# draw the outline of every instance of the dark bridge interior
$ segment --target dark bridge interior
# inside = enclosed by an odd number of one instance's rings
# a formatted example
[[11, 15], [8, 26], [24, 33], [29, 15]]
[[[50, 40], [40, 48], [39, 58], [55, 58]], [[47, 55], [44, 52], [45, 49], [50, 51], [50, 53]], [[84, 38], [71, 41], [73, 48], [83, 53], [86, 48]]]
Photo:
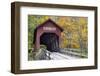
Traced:
[[58, 52], [59, 50], [59, 37], [54, 33], [43, 33], [40, 38], [40, 44], [46, 45], [48, 51], [53, 52]]

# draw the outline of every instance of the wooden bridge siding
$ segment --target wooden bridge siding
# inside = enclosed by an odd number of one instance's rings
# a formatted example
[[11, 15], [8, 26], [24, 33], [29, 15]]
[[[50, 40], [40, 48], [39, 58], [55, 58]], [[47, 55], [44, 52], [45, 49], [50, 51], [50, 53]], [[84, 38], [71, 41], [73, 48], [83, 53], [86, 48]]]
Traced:
[[[61, 37], [61, 31], [56, 27], [54, 27], [55, 26], [50, 23], [48, 23], [46, 24], [42, 27], [41, 26], [38, 30], [37, 28], [36, 36], [35, 47], [36, 49], [40, 48], [40, 36], [44, 33], [55, 33], [59, 38], [59, 43], [60, 45]], [[56, 30], [44, 30], [43, 27], [52, 27], [56, 28]]]

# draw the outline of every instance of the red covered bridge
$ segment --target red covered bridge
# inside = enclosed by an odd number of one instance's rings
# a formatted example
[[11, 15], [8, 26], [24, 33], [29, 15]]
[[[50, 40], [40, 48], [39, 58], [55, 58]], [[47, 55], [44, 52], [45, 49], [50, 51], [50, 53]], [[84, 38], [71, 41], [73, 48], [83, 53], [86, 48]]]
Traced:
[[35, 49], [39, 49], [40, 48], [40, 44], [46, 45], [48, 51], [55, 52], [59, 51], [59, 45], [61, 41], [61, 31], [62, 33], [63, 29], [53, 21], [50, 19], [46, 21], [37, 27], [36, 28], [34, 34], [34, 42], [33, 42], [35, 45]]

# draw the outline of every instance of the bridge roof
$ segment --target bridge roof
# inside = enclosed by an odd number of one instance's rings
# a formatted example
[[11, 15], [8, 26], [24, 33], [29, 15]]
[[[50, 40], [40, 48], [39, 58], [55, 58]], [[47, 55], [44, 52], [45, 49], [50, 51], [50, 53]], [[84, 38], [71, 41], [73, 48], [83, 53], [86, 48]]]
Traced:
[[56, 27], [60, 29], [60, 31], [64, 31], [63, 30], [58, 24], [56, 24], [53, 20], [49, 19], [48, 20], [44, 22], [38, 26], [37, 25], [36, 30], [41, 27], [42, 27], [49, 22], [51, 23]]

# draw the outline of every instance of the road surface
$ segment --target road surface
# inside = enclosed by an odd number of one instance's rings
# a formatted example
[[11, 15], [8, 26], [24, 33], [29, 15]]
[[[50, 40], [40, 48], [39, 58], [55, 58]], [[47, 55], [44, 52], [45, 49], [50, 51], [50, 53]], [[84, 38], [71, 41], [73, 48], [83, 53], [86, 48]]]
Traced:
[[51, 52], [50, 57], [52, 60], [56, 60], [69, 59], [79, 59], [79, 57], [72, 56], [65, 54], [67, 55], [63, 54], [62, 54], [58, 52]]

